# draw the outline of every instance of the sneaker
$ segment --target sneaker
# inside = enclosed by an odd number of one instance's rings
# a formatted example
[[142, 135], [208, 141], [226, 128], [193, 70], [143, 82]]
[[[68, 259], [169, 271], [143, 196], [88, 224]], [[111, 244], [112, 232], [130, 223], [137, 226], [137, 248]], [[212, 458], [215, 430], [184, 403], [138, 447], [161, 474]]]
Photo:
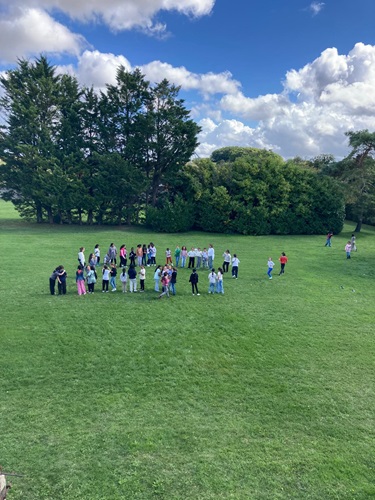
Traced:
[[198, 294], [197, 292], [197, 296], [200, 296], [199, 292]]
[[272, 280], [272, 277], [269, 277], [270, 280]]
[[103, 291], [102, 289], [102, 293], [105, 293], [104, 289]]
[[115, 292], [116, 290], [116, 288], [112, 289], [112, 292]]
[[192, 295], [195, 296], [194, 292]]

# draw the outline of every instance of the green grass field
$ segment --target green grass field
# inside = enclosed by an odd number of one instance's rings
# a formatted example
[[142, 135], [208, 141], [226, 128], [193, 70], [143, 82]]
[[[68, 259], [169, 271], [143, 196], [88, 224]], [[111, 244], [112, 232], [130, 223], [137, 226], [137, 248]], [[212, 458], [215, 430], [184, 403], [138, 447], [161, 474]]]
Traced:
[[[367, 499], [375, 497], [375, 369], [375, 298], [374, 285], [375, 229], [366, 226], [357, 237], [358, 252], [346, 261], [344, 247], [355, 225], [347, 223], [342, 234], [334, 237], [332, 249], [324, 247], [325, 236], [251, 237], [196, 233], [164, 235], [136, 228], [56, 226], [30, 224], [20, 221], [10, 203], [0, 202], [0, 297], [1, 309], [0, 420], [1, 424], [0, 463], [5, 469], [26, 475], [22, 478], [14, 478], [9, 500], [222, 499]], [[239, 255], [239, 280], [224, 276], [225, 295], [208, 295], [208, 272], [200, 272], [200, 297], [192, 297], [187, 270], [179, 270], [176, 297], [156, 301], [151, 270], [147, 273], [145, 294], [99, 293], [78, 297], [74, 279], [78, 248], [83, 245], [87, 255], [98, 242], [103, 254], [111, 241], [129, 246], [154, 241], [161, 262], [166, 247], [214, 244], [216, 253], [215, 266], [223, 264], [221, 256], [226, 247]], [[69, 274], [67, 296], [49, 295], [49, 275], [57, 264], [64, 264]], [[283, 250], [289, 257], [285, 275], [279, 278], [277, 264], [272, 282], [266, 276], [268, 256], [276, 262]]]

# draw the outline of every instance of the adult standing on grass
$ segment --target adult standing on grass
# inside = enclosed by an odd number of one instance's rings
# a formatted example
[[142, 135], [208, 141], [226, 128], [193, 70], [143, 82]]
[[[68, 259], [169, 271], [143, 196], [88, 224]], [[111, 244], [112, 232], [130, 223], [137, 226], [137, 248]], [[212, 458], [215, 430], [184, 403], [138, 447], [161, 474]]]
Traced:
[[325, 246], [331, 247], [331, 241], [333, 234], [332, 230], [331, 232], [330, 230], [327, 235]]
[[240, 261], [237, 256], [237, 254], [233, 254], [232, 263], [232, 278], [238, 279], [238, 268]]
[[80, 249], [78, 253], [78, 260], [79, 264], [83, 267], [85, 266], [85, 258], [84, 253], [85, 249], [84, 247], [80, 247]]
[[108, 250], [108, 254], [110, 259], [110, 263], [114, 263], [116, 266], [117, 262], [117, 249], [114, 243], [111, 243], [109, 248]]
[[194, 267], [193, 271], [190, 276], [189, 281], [191, 283], [192, 289], [192, 294], [195, 295], [195, 291], [197, 296], [200, 296], [198, 288], [199, 276], [197, 273], [195, 268]]
[[214, 248], [212, 244], [209, 244], [208, 253], [208, 265], [209, 269], [212, 269], [214, 261], [215, 255]]
[[63, 266], [57, 266], [59, 267], [55, 268], [50, 277], [49, 280], [50, 293], [51, 295], [55, 295], [55, 289], [56, 281], [60, 275], [61, 271], [61, 270]]
[[286, 252], [282, 252], [281, 257], [280, 255], [279, 261], [281, 265], [281, 267], [280, 271], [279, 276], [285, 273], [285, 266], [288, 261], [288, 259], [285, 253]]
[[268, 268], [267, 275], [268, 275], [270, 280], [272, 280], [272, 273], [274, 265], [275, 265], [274, 262], [273, 262], [271, 257], [269, 257], [268, 260]]
[[58, 276], [58, 289], [59, 295], [65, 295], [66, 293], [66, 285], [67, 273], [63, 266], [60, 266], [60, 272]]
[[356, 242], [356, 238], [354, 234], [352, 234], [351, 239], [351, 251], [357, 251]]

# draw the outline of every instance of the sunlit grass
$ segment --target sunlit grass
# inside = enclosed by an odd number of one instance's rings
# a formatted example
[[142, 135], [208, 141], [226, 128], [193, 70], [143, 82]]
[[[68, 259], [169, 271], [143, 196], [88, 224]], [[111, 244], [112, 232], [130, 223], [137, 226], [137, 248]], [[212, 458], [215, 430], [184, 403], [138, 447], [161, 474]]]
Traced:
[[[323, 236], [248, 237], [195, 233], [177, 235], [153, 234], [138, 228], [55, 226], [28, 224], [19, 221], [10, 204], [0, 202], [0, 251], [1, 347], [0, 464], [27, 477], [13, 480], [12, 499], [221, 499], [367, 499], [375, 495], [374, 474], [374, 251], [374, 229], [366, 226], [357, 238], [358, 252], [347, 262], [344, 247], [355, 225], [348, 223], [341, 234], [334, 237], [332, 248], [325, 248]], [[100, 293], [78, 297], [74, 281], [78, 248], [84, 245], [89, 252], [98, 242], [105, 251], [111, 241], [129, 246], [152, 241], [156, 243], [160, 263], [167, 247], [214, 244], [216, 251], [215, 265], [222, 264], [221, 254], [228, 248], [239, 255], [239, 280], [224, 276], [225, 295], [208, 295], [207, 272], [200, 272], [200, 297], [192, 297], [188, 280], [189, 270], [179, 270], [176, 297], [156, 301], [151, 268], [147, 272], [145, 294]], [[68, 294], [63, 297], [49, 295], [48, 278], [55, 265], [64, 264], [69, 273]], [[283, 250], [289, 257], [285, 275], [279, 278], [277, 265], [271, 282], [266, 276], [268, 256], [276, 262]]]

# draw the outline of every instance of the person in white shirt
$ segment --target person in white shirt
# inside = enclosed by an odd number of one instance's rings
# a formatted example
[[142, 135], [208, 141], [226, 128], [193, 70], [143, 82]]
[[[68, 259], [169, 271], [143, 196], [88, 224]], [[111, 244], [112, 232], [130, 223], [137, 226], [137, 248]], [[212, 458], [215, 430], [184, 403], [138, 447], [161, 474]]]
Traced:
[[232, 260], [232, 278], [238, 279], [238, 266], [240, 262], [236, 254], [234, 254]]
[[219, 293], [224, 294], [223, 279], [223, 269], [219, 268], [218, 267], [217, 278], [216, 289], [217, 293]]
[[214, 294], [215, 293], [215, 289], [217, 276], [214, 268], [212, 268], [208, 276], [209, 282], [209, 288], [208, 293], [211, 294], [211, 293]]
[[212, 269], [214, 261], [215, 255], [214, 249], [212, 244], [210, 244], [208, 250], [208, 265], [209, 269]]
[[273, 263], [275, 262], [273, 262], [271, 257], [269, 257], [268, 260], [268, 269], [267, 273], [269, 277], [269, 279], [272, 279], [272, 271], [275, 264]]
[[231, 255], [229, 250], [226, 250], [223, 255], [224, 260], [223, 265], [223, 271], [224, 273], [229, 271], [229, 266], [231, 262]]
[[188, 268], [195, 268], [195, 257], [196, 255], [194, 247], [192, 247], [190, 251], [188, 253], [189, 260], [188, 264]]
[[202, 255], [203, 253], [199, 247], [195, 250], [197, 260], [196, 265], [197, 269], [199, 269], [201, 267], [202, 263]]
[[79, 263], [83, 268], [85, 265], [85, 258], [84, 253], [85, 249], [84, 247], [80, 247], [80, 249], [78, 253], [78, 259]]

